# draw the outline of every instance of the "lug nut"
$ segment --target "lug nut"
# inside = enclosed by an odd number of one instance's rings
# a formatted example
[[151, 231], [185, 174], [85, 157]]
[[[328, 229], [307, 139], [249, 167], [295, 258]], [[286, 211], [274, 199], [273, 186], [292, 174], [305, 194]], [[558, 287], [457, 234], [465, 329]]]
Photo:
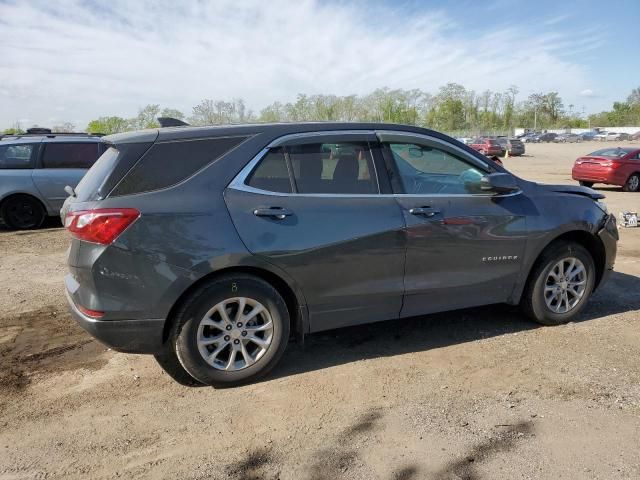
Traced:
[[230, 340], [230, 336], [226, 335], [224, 338], [224, 340], [228, 342]]
[[226, 328], [227, 331], [232, 330], [232, 326], [231, 325], [227, 325]]
[[247, 335], [247, 332], [245, 331], [244, 330], [241, 334], [243, 337]]
[[235, 343], [236, 345], [240, 343], [241, 342], [237, 339], [235, 339], [234, 341], [234, 345]]
[[243, 324], [240, 322], [238, 322], [237, 325], [238, 328], [242, 328]]

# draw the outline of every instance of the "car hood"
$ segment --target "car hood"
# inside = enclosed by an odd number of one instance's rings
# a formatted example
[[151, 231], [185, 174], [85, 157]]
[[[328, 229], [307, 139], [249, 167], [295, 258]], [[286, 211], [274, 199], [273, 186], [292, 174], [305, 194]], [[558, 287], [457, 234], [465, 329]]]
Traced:
[[591, 188], [573, 185], [552, 185], [538, 184], [538, 187], [544, 190], [560, 193], [574, 194], [583, 196], [588, 197], [594, 200], [604, 199], [606, 196], [592, 189]]

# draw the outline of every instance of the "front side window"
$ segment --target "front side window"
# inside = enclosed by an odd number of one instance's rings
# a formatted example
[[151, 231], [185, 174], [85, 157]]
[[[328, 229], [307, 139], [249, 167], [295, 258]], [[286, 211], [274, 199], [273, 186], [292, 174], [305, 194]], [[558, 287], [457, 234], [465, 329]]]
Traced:
[[314, 143], [290, 146], [270, 151], [263, 159], [247, 180], [247, 185], [266, 191], [289, 193], [293, 192], [303, 194], [375, 194], [379, 193], [371, 152], [366, 142], [344, 142], [342, 143]]
[[34, 144], [22, 144], [20, 145], [0, 145], [0, 169], [25, 169], [32, 168], [32, 161], [31, 161], [34, 148]]
[[88, 169], [93, 165], [100, 155], [99, 147], [99, 143], [95, 142], [87, 143], [49, 143], [45, 144], [44, 152], [42, 158], [42, 168]]
[[406, 194], [457, 194], [480, 193], [479, 184], [480, 179], [484, 176], [484, 172], [450, 153], [438, 148], [408, 143], [389, 143], [388, 145], [402, 182], [403, 189]]

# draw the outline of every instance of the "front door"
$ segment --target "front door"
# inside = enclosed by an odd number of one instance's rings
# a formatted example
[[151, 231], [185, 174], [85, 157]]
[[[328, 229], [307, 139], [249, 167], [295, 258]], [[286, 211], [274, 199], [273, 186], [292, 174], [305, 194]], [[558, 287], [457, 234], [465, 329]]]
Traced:
[[315, 331], [400, 317], [403, 293], [404, 257], [404, 221], [398, 204], [391, 194], [382, 195], [376, 172], [376, 163], [382, 164], [374, 132], [348, 135], [342, 134], [298, 138], [273, 148], [250, 164], [225, 192], [225, 199], [238, 233], [249, 250], [288, 272], [302, 288], [308, 307], [311, 330]]
[[402, 312], [403, 317], [453, 309], [507, 301], [512, 292], [521, 267], [526, 235], [524, 208], [526, 200], [522, 194], [498, 196], [478, 190], [478, 180], [493, 169], [488, 162], [484, 163], [461, 149], [442, 140], [428, 137], [380, 133], [384, 158], [392, 171], [394, 188], [406, 225], [406, 241], [405, 294]]

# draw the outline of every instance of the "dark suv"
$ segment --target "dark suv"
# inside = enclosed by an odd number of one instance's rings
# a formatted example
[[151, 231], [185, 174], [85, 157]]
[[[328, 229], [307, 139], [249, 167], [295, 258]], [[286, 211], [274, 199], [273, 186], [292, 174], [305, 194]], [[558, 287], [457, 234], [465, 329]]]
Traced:
[[598, 192], [579, 186], [541, 185], [517, 178], [473, 149], [445, 135], [416, 127], [380, 124], [310, 123], [168, 128], [108, 136], [103, 139], [108, 148], [65, 203], [61, 215], [73, 237], [68, 255], [70, 273], [64, 278], [72, 314], [85, 329], [112, 348], [126, 352], [151, 353], [177, 381], [222, 386], [248, 382], [268, 372], [282, 356], [290, 335], [301, 336], [322, 330], [501, 302], [521, 306], [526, 314], [543, 325], [570, 321], [584, 308], [591, 293], [614, 267], [617, 233], [614, 216], [608, 214]]

